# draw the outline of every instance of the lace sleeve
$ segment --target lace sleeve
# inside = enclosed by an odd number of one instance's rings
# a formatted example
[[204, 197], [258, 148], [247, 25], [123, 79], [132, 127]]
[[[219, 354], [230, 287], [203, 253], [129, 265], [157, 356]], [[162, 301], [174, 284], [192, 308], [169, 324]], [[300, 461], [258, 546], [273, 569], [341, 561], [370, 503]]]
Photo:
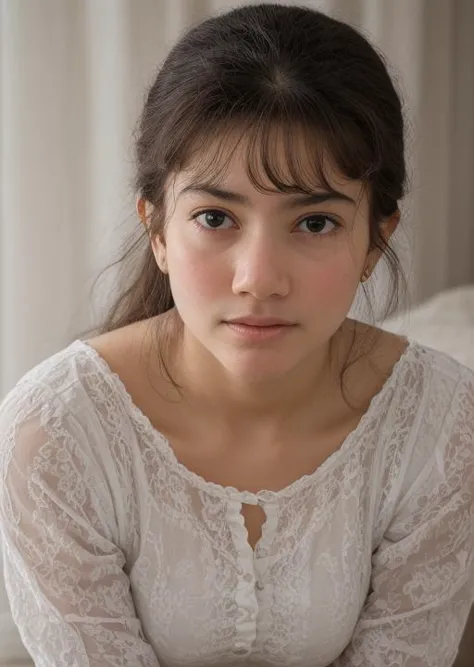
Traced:
[[13, 391], [0, 407], [0, 526], [2, 535], [5, 583], [13, 618], [25, 647], [38, 667], [160, 667], [155, 654], [145, 638], [134, 608], [122, 550], [114, 542], [114, 514], [106, 475], [93, 455], [81, 427], [61, 406], [56, 396], [38, 398], [44, 389], [29, 387], [27, 395]]
[[349, 645], [332, 667], [378, 666], [402, 667], [448, 667], [454, 663], [474, 595], [474, 382], [461, 382], [443, 424], [435, 447], [426, 458], [427, 462], [399, 504], [396, 513], [379, 547], [373, 555], [373, 564], [371, 589]]

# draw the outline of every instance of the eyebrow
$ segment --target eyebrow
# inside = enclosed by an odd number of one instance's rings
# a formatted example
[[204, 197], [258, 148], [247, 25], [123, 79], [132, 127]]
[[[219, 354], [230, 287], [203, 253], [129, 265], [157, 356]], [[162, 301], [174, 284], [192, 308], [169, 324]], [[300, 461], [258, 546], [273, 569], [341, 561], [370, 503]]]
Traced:
[[[298, 195], [292, 195], [285, 205], [287, 208], [294, 208], [307, 205], [318, 204], [328, 201], [342, 201], [349, 202], [355, 206], [356, 204], [355, 200], [349, 196], [338, 191], [333, 190], [331, 191], [324, 191]], [[206, 184], [197, 184], [187, 186], [179, 193], [178, 198], [184, 194], [189, 192], [210, 195], [216, 198], [231, 202], [242, 204], [249, 206], [251, 203], [249, 198], [244, 195]]]

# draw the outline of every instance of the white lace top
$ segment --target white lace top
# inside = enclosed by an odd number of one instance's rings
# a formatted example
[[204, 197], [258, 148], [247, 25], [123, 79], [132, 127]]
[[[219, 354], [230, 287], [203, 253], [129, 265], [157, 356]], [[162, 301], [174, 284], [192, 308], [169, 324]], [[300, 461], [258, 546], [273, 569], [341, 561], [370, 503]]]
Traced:
[[[317, 469], [278, 492], [262, 490], [256, 494], [208, 482], [179, 463], [168, 443], [133, 402], [119, 378], [87, 343], [77, 340], [27, 373], [0, 405], [0, 525], [3, 537], [5, 578], [14, 621], [37, 667], [279, 667], [397, 667], [446, 667], [453, 663], [474, 593], [474, 373], [441, 353], [411, 342], [362, 420], [339, 449]], [[267, 516], [255, 553], [248, 544], [241, 503], [260, 504]]]

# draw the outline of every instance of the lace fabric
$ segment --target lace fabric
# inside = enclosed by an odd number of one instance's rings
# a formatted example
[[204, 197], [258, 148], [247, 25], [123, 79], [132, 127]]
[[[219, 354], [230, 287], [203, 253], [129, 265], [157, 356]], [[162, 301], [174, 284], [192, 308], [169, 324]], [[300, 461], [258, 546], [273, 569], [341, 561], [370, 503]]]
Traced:
[[[211, 483], [182, 466], [169, 444], [133, 403], [120, 379], [89, 345], [79, 340], [28, 372], [0, 405], [0, 519], [6, 587], [13, 616], [25, 645], [38, 667], [225, 667], [241, 665], [256, 667], [348, 667], [363, 666], [446, 667], [453, 663], [474, 594], [474, 373], [445, 355], [412, 342], [356, 429], [323, 465], [282, 490], [253, 493]], [[255, 552], [250, 548], [241, 511], [242, 503], [260, 504], [267, 517]]]

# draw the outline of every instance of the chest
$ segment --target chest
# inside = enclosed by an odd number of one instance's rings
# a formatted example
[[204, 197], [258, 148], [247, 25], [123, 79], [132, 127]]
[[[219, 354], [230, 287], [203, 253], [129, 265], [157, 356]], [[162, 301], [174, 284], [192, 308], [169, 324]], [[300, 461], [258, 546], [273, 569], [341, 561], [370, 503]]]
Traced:
[[141, 540], [140, 554], [130, 575], [134, 600], [148, 636], [152, 638], [156, 654], [170, 667], [195, 664], [195, 654], [219, 665], [235, 665], [237, 656], [252, 658], [252, 664], [284, 664], [296, 667], [321, 667], [332, 663], [348, 643], [365, 598], [371, 558], [362, 549], [363, 529], [352, 534], [349, 542], [344, 536], [357, 525], [358, 503], [341, 504], [336, 497], [328, 498], [321, 484], [321, 494], [317, 493], [305, 511], [307, 520], [294, 512], [297, 504], [282, 502], [276, 507], [243, 505], [242, 510], [247, 526], [249, 543], [255, 545], [267, 510], [270, 521], [262, 540], [263, 549], [252, 556], [245, 546], [246, 537], [241, 530], [228, 530], [235, 521], [235, 514], [230, 515], [226, 504], [215, 503], [213, 498], [199, 497], [200, 502], [192, 506], [197, 513], [181, 524], [169, 517], [163, 522], [164, 505], [160, 501], [150, 504], [150, 517]]
[[[240, 448], [236, 445], [221, 451], [217, 448], [209, 447], [205, 449], [193, 447], [175, 440], [170, 445], [177, 460], [187, 468], [207, 481], [226, 487], [233, 487], [241, 491], [245, 490], [255, 493], [261, 490], [279, 491], [289, 486], [302, 477], [313, 473], [337, 450], [341, 443], [340, 437], [336, 439], [328, 439], [318, 447], [316, 442], [310, 441], [306, 446], [299, 442], [297, 447], [289, 446], [278, 453], [256, 447], [252, 450]], [[241, 512], [247, 532], [248, 541], [253, 551], [262, 535], [262, 527], [266, 520], [266, 514], [261, 506], [242, 503]]]

